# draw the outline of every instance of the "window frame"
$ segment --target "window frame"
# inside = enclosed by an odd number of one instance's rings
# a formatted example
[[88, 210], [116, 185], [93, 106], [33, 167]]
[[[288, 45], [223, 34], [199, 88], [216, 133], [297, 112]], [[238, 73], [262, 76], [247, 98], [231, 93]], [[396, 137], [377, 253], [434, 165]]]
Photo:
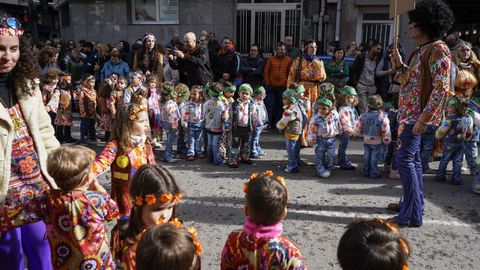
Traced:
[[137, 0], [130, 0], [131, 16], [131, 18], [132, 24], [137, 25], [157, 25], [161, 24], [170, 25], [179, 24], [179, 15], [180, 7], [179, 9], [180, 4], [180, 0], [176, 0], [177, 2], [177, 20], [161, 20], [160, 15], [160, 5], [163, 0], [154, 0], [155, 2], [155, 14], [156, 20], [154, 21], [140, 21], [136, 19], [136, 11], [135, 13], [136, 5], [136, 1], [139, 1]]

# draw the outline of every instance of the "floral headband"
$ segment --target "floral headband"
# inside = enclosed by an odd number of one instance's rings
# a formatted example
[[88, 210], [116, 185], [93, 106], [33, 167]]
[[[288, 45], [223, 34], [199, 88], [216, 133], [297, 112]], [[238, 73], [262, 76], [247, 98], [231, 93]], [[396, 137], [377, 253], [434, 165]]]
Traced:
[[146, 33], [143, 38], [143, 41], [147, 40], [149, 38], [153, 39], [155, 42], [156, 38], [152, 33]]
[[23, 35], [24, 31], [22, 28], [22, 25], [18, 19], [11, 17], [9, 18], [3, 18], [1, 19], [0, 30], [0, 35], [9, 36], [19, 36]]
[[136, 107], [132, 110], [132, 114], [131, 112], [129, 119], [132, 121], [135, 121], [136, 120], [138, 116], [136, 115], [141, 111], [146, 111], [148, 109], [146, 105], [144, 104], [143, 104]]
[[[196, 253], [199, 257], [202, 254], [203, 250], [202, 246], [199, 240], [198, 239], [198, 235], [197, 230], [195, 227], [191, 226], [187, 228], [187, 231], [191, 234], [193, 241], [194, 244], [196, 248]], [[168, 223], [171, 224], [180, 229], [185, 228], [182, 222], [176, 218], [168, 222], [165, 222], [163, 217], [162, 215], [160, 219], [157, 223], [157, 225]]]
[[[249, 181], [244, 183], [243, 189], [244, 193], [248, 193], [248, 185], [250, 182], [255, 180], [256, 178], [260, 176], [259, 173], [253, 173], [250, 175], [250, 179]], [[286, 186], [286, 182], [283, 176], [278, 176], [274, 178], [277, 181], [284, 187], [288, 196], [288, 190]], [[273, 172], [271, 170], [267, 170], [262, 173], [263, 176], [273, 176]]]
[[[398, 227], [390, 223], [386, 220], [382, 219], [376, 219], [377, 222], [386, 226], [393, 232], [397, 234], [399, 234], [400, 233]], [[404, 238], [400, 237], [398, 240], [398, 242], [402, 250], [405, 254], [409, 254], [410, 252], [410, 250]], [[402, 270], [409, 270], [409, 267], [407, 263], [406, 263], [402, 266]]]
[[171, 202], [175, 204], [176, 204], [180, 201], [183, 196], [183, 193], [181, 193], [173, 195], [169, 193], [167, 194], [161, 194], [160, 196], [156, 196], [153, 194], [148, 194], [144, 196], [136, 196], [135, 199], [135, 205], [138, 206], [146, 205], [151, 206], [155, 205], [157, 201], [158, 200], [163, 203]]

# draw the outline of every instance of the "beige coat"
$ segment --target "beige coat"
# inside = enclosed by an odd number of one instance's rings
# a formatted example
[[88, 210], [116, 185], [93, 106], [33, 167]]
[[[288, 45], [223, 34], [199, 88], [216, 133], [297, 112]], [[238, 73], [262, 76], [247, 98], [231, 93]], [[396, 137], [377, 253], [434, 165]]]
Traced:
[[[47, 156], [49, 152], [61, 146], [54, 135], [54, 130], [51, 124], [51, 120], [44, 107], [40, 90], [37, 82], [33, 82], [29, 81], [27, 84], [29, 89], [25, 90], [21, 89], [16, 89], [16, 93], [25, 121], [29, 128], [39, 160], [41, 170], [44, 177], [52, 188], [58, 188], [54, 181], [49, 175], [46, 168]], [[4, 203], [7, 194], [11, 170], [11, 155], [13, 136], [13, 127], [11, 119], [6, 108], [0, 102], [0, 206]]]

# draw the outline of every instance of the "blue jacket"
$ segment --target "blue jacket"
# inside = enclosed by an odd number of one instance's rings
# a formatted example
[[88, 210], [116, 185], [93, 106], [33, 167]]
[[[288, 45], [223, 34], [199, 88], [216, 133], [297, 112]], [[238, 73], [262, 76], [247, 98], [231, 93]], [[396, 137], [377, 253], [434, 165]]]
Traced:
[[[480, 139], [479, 132], [480, 134], [480, 127], [479, 127], [475, 125], [473, 127], [473, 134], [471, 139], [469, 140], [476, 142], [478, 142]], [[469, 108], [478, 113], [480, 113], [480, 105], [474, 101], [473, 100], [469, 100]]]
[[375, 145], [382, 144], [389, 144], [391, 141], [391, 137], [390, 122], [387, 114], [382, 111], [375, 111], [371, 110], [373, 111], [368, 111], [362, 114], [358, 120], [354, 133], [356, 135], [363, 135], [365, 144]]
[[101, 77], [100, 77], [102, 81], [109, 77], [112, 73], [116, 73], [123, 77], [128, 78], [129, 72], [130, 70], [128, 64], [122, 60], [118, 60], [118, 62], [114, 64], [113, 64], [111, 60], [108, 60], [104, 65], [101, 71]]
[[439, 128], [437, 129], [436, 134], [437, 139], [443, 139], [444, 144], [461, 144], [465, 142], [465, 140], [470, 138], [472, 134], [473, 122], [472, 118], [469, 116], [463, 117], [459, 115], [451, 115], [446, 117]]

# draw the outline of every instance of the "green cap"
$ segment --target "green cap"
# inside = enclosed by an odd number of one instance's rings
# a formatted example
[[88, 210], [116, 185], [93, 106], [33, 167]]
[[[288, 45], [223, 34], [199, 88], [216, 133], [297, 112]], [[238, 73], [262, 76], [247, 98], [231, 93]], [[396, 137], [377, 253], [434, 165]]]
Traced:
[[295, 89], [294, 90], [295, 93], [300, 94], [305, 92], [305, 89], [303, 85], [300, 85]]
[[253, 93], [254, 95], [261, 94], [265, 93], [266, 91], [264, 87], [262, 86], [258, 86], [258, 87], [254, 89]]
[[171, 95], [174, 91], [174, 87], [175, 87], [173, 83], [168, 82], [164, 82], [164, 84], [163, 82], [161, 86], [161, 90], [160, 92], [165, 95]]
[[239, 92], [248, 92], [249, 94], [253, 94], [253, 90], [251, 86], [249, 85], [251, 84], [246, 83], [242, 84], [239, 88]]
[[332, 95], [334, 93], [335, 87], [332, 83], [326, 82], [327, 83], [323, 83], [320, 85], [319, 96], [324, 97], [328, 95]]
[[297, 96], [294, 92], [289, 89], [288, 89], [284, 91], [282, 95], [283, 97], [283, 98], [287, 99], [293, 104], [297, 103]]
[[223, 92], [234, 92], [232, 93], [236, 92], [237, 88], [236, 90], [236, 86], [232, 85], [228, 86], [227, 86], [223, 88]]
[[222, 95], [223, 91], [223, 87], [214, 87], [214, 86], [212, 83], [210, 86], [210, 96], [215, 97], [220, 97], [218, 96]]
[[342, 91], [342, 95], [352, 95], [356, 96], [357, 94], [356, 90], [354, 90], [356, 89], [350, 86], [346, 86]]
[[333, 105], [332, 101], [326, 98], [318, 98], [316, 101], [317, 105], [325, 105], [323, 106], [331, 107]]

